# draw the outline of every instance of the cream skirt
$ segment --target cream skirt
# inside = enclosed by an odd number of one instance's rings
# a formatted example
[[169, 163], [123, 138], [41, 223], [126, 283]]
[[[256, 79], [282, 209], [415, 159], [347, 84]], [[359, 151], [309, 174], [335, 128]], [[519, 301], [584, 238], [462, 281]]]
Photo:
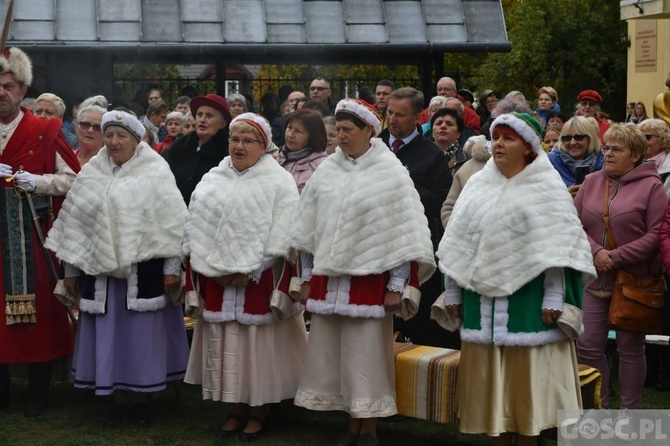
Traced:
[[312, 314], [310, 334], [303, 374], [295, 401], [296, 405], [312, 410], [326, 411], [339, 410], [347, 412], [354, 418], [369, 418], [390, 416], [397, 413], [395, 390], [395, 371], [393, 349], [392, 314], [380, 319], [343, 317], [335, 315], [324, 315]]
[[460, 431], [464, 433], [484, 433], [495, 437], [507, 431], [529, 436], [537, 436], [542, 430], [557, 426], [557, 410], [579, 410], [582, 406], [578, 370], [574, 342], [567, 340], [538, 347], [523, 347], [486, 345], [463, 342], [459, 370], [457, 388]]
[[244, 403], [254, 406], [277, 402], [294, 397], [298, 386], [307, 342], [307, 335], [301, 313], [285, 321], [266, 325], [246, 325], [235, 322], [211, 323], [200, 319], [196, 322], [187, 370], [184, 382], [202, 385], [203, 398], [218, 401], [236, 403]]

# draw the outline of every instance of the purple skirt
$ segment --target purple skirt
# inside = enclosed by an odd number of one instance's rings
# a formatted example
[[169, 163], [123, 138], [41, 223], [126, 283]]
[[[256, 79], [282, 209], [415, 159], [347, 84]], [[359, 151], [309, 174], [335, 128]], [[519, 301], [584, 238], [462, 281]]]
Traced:
[[99, 315], [80, 312], [75, 344], [72, 369], [75, 387], [95, 389], [96, 395], [109, 395], [115, 390], [127, 390], [137, 392], [155, 392], [165, 389], [168, 382], [183, 379], [187, 365], [189, 353], [187, 337], [181, 307], [168, 303], [165, 308], [157, 311], [138, 312], [126, 310], [127, 280], [109, 277], [108, 282], [107, 314]]

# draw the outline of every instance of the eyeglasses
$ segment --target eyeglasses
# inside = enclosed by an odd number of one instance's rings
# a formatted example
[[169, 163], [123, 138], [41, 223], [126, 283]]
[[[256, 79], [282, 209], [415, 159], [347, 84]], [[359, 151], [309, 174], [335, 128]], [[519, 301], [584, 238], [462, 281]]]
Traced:
[[311, 86], [310, 89], [310, 91], [324, 91], [330, 89], [326, 87], [315, 86]]
[[101, 126], [99, 125], [84, 121], [82, 121], [78, 123], [82, 130], [87, 131], [91, 129], [92, 128], [94, 132], [101, 132], [102, 130]]
[[584, 107], [594, 107], [599, 104], [596, 103], [596, 102], [588, 100], [581, 100], [579, 104]]
[[261, 141], [248, 138], [242, 139], [234, 137], [230, 137], [229, 140], [229, 145], [232, 146], [236, 146], [240, 144], [241, 143], [242, 144], [244, 148], [248, 148], [252, 147], [254, 143], [261, 143]]
[[603, 153], [607, 153], [608, 151], [615, 155], [619, 155], [620, 154], [624, 151], [624, 147], [619, 145], [617, 146], [613, 146], [602, 144], [601, 149]]
[[578, 142], [580, 142], [584, 140], [584, 139], [589, 136], [585, 134], [577, 134], [573, 135], [565, 135], [561, 137], [561, 141], [564, 143], [568, 143], [573, 139]]
[[653, 138], [658, 138], [658, 135], [648, 134], [646, 134], [644, 135], [647, 140], [651, 140]]

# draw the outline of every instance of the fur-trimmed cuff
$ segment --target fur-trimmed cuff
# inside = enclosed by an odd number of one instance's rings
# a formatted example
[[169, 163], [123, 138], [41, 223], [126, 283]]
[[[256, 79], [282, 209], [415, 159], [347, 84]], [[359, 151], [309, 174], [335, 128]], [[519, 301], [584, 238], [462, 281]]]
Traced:
[[420, 303], [421, 295], [420, 290], [414, 287], [407, 285], [405, 289], [401, 298], [401, 311], [400, 313], [403, 320], [408, 320], [415, 316], [418, 311]]
[[431, 307], [431, 319], [435, 320], [442, 328], [452, 332], [456, 331], [462, 326], [462, 319], [452, 316], [446, 308], [446, 304], [445, 293], [442, 293], [433, 304]]

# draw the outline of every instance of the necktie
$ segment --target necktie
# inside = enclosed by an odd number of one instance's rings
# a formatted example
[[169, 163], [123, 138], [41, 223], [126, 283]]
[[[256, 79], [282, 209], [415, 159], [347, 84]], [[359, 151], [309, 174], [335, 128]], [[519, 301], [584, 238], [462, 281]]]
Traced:
[[403, 141], [399, 139], [397, 139], [393, 142], [392, 146], [393, 148], [393, 152], [397, 154], [400, 148], [403, 144]]

